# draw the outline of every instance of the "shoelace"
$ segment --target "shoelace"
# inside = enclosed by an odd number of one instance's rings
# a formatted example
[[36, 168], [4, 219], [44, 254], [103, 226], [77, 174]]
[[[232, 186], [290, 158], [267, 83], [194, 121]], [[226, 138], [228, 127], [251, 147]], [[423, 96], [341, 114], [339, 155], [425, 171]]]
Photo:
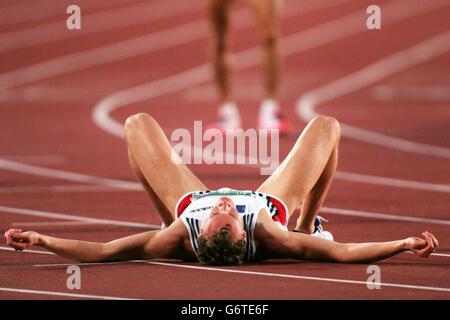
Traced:
[[319, 232], [323, 232], [322, 221], [327, 222], [329, 221], [318, 215], [315, 219], [314, 226], [315, 228], [313, 233]]
[[[317, 232], [322, 232], [323, 230], [322, 223], [321, 223], [322, 221], [326, 222], [330, 222], [329, 221], [321, 216], [317, 215], [315, 218], [314, 225], [314, 230], [312, 234], [316, 233]], [[304, 233], [306, 233], [298, 230], [296, 230], [294, 228], [293, 232]]]

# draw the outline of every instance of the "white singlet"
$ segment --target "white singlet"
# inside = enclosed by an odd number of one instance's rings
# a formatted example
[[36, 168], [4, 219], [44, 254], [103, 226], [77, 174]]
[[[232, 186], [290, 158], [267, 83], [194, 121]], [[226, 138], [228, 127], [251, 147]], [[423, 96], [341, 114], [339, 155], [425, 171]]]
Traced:
[[210, 190], [194, 192], [190, 192], [181, 197], [177, 203], [176, 208], [177, 217], [181, 218], [187, 229], [189, 234], [192, 247], [195, 253], [198, 254], [198, 238], [204, 220], [208, 215], [219, 198], [225, 196], [230, 198], [236, 206], [237, 212], [242, 216], [244, 223], [244, 229], [247, 235], [246, 256], [246, 261], [251, 261], [255, 254], [256, 248], [255, 242], [253, 234], [260, 211], [262, 208], [282, 230], [287, 231], [287, 220], [288, 210], [286, 205], [279, 199], [271, 195], [259, 192], [255, 192], [246, 190], [235, 190], [227, 188], [222, 188], [218, 190]]

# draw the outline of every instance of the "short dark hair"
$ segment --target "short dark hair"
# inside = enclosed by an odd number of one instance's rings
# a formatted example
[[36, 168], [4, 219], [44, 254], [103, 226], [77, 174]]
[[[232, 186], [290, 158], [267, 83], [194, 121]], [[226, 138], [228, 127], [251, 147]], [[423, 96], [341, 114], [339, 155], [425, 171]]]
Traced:
[[245, 257], [245, 243], [242, 239], [232, 243], [229, 233], [229, 229], [223, 228], [218, 232], [214, 233], [209, 239], [202, 237], [198, 237], [198, 258], [200, 262], [205, 265], [240, 265], [244, 263]]

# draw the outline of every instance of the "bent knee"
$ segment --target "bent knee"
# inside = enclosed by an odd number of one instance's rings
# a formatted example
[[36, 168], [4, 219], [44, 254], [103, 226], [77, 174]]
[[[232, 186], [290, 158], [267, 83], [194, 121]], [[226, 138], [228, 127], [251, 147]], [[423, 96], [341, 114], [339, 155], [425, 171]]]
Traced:
[[310, 122], [315, 125], [324, 133], [328, 135], [332, 138], [336, 140], [340, 138], [340, 125], [338, 121], [338, 120], [333, 117], [327, 116], [317, 116]]
[[124, 127], [125, 127], [125, 131], [127, 131], [138, 128], [144, 126], [153, 125], [158, 123], [156, 121], [153, 117], [146, 113], [138, 113], [131, 116], [130, 116], [126, 119]]

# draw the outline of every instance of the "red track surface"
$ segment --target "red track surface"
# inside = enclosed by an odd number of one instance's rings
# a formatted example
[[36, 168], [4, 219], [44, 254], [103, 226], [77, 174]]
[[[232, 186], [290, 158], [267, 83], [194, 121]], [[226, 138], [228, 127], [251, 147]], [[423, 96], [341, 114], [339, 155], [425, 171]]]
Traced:
[[[102, 100], [122, 90], [170, 78], [170, 82], [151, 84], [168, 90], [140, 100], [116, 106], [111, 116], [120, 123], [134, 112], [150, 112], [162, 125], [168, 135], [175, 128], [192, 126], [194, 120], [211, 121], [215, 118], [215, 90], [210, 78], [193, 77], [176, 89], [172, 82], [183, 72], [207, 63], [208, 31], [201, 2], [176, 1], [171, 9], [164, 0], [149, 1], [150, 6], [161, 10], [148, 12], [156, 19], [141, 22], [130, 13], [105, 21], [117, 10], [129, 10], [145, 1], [78, 1], [83, 11], [82, 31], [65, 31], [59, 39], [45, 40], [65, 28], [65, 9], [70, 2], [37, 0], [27, 7], [10, 1], [1, 3], [0, 44], [27, 43], [38, 37], [40, 43], [0, 51], [0, 94], [0, 158], [11, 162], [0, 161], [0, 230], [18, 226], [57, 236], [99, 241], [106, 241], [143, 230], [129, 225], [79, 224], [54, 224], [69, 219], [40, 216], [10, 208], [157, 225], [160, 219], [142, 190], [130, 190], [107, 186], [101, 180], [79, 181], [67, 172], [137, 182], [129, 168], [124, 141], [97, 126], [92, 119], [92, 113]], [[32, 299], [73, 298], [70, 294], [131, 298], [164, 299], [409, 299], [450, 298], [450, 235], [449, 230], [450, 194], [450, 54], [447, 50], [396, 71], [388, 70], [386, 75], [317, 106], [316, 111], [337, 117], [342, 123], [422, 144], [411, 151], [356, 140], [343, 134], [340, 151], [339, 174], [331, 189], [322, 214], [331, 221], [327, 226], [338, 241], [364, 242], [396, 239], [431, 230], [440, 241], [439, 254], [423, 260], [409, 253], [379, 262], [382, 283], [390, 284], [376, 291], [366, 288], [367, 265], [328, 264], [293, 261], [268, 261], [262, 264], [219, 269], [167, 260], [164, 265], [141, 262], [82, 266], [82, 290], [66, 289], [68, 260], [39, 252], [17, 253], [7, 250], [3, 241], [0, 248], [0, 299], [28, 298]], [[282, 43], [285, 50], [282, 90], [283, 109], [295, 126], [294, 134], [280, 141], [280, 157], [284, 157], [307, 122], [296, 114], [296, 102], [305, 94], [448, 31], [450, 27], [450, 1], [377, 1], [382, 9], [382, 30], [369, 32], [365, 25], [367, 1], [321, 1], [287, 0], [283, 24], [283, 37], [321, 27], [319, 35], [304, 34], [294, 43], [289, 39]], [[258, 169], [246, 167], [194, 165], [192, 169], [210, 187], [256, 188], [263, 180]], [[255, 125], [262, 84], [259, 64], [233, 72], [233, 85], [247, 128]], [[124, 53], [135, 50], [136, 44], [126, 46], [114, 61], [101, 62], [112, 54], [84, 54], [87, 50], [169, 30], [158, 42], [166, 41], [168, 45], [123, 58]], [[244, 19], [234, 18], [233, 47], [237, 63], [243, 63], [238, 52], [258, 46], [257, 30], [252, 23], [239, 27]], [[333, 33], [337, 29], [342, 35], [306, 49], [293, 50], [294, 45], [308, 45]], [[180, 39], [176, 33], [199, 21], [199, 26]], [[66, 173], [57, 178], [50, 172], [38, 172], [37, 167], [62, 170]], [[441, 147], [442, 155], [432, 155], [423, 149], [424, 145]], [[58, 65], [57, 58], [76, 53], [76, 59]], [[233, 17], [248, 9], [243, 1], [235, 6]], [[25, 69], [41, 62], [49, 62], [41, 69]], [[349, 180], [349, 175], [341, 172], [359, 174], [359, 181]], [[83, 67], [76, 64], [88, 60], [94, 61], [93, 65]], [[94, 33], [96, 23], [106, 27]], [[338, 27], [325, 24], [338, 19]], [[6, 14], [11, 11], [18, 13], [12, 18]], [[126, 23], [119, 27], [110, 21]], [[53, 25], [49, 30], [43, 31], [46, 24]], [[174, 33], [170, 29], [185, 26]], [[36, 166], [18, 167], [18, 163]], [[356, 13], [349, 21], [345, 16]]]

